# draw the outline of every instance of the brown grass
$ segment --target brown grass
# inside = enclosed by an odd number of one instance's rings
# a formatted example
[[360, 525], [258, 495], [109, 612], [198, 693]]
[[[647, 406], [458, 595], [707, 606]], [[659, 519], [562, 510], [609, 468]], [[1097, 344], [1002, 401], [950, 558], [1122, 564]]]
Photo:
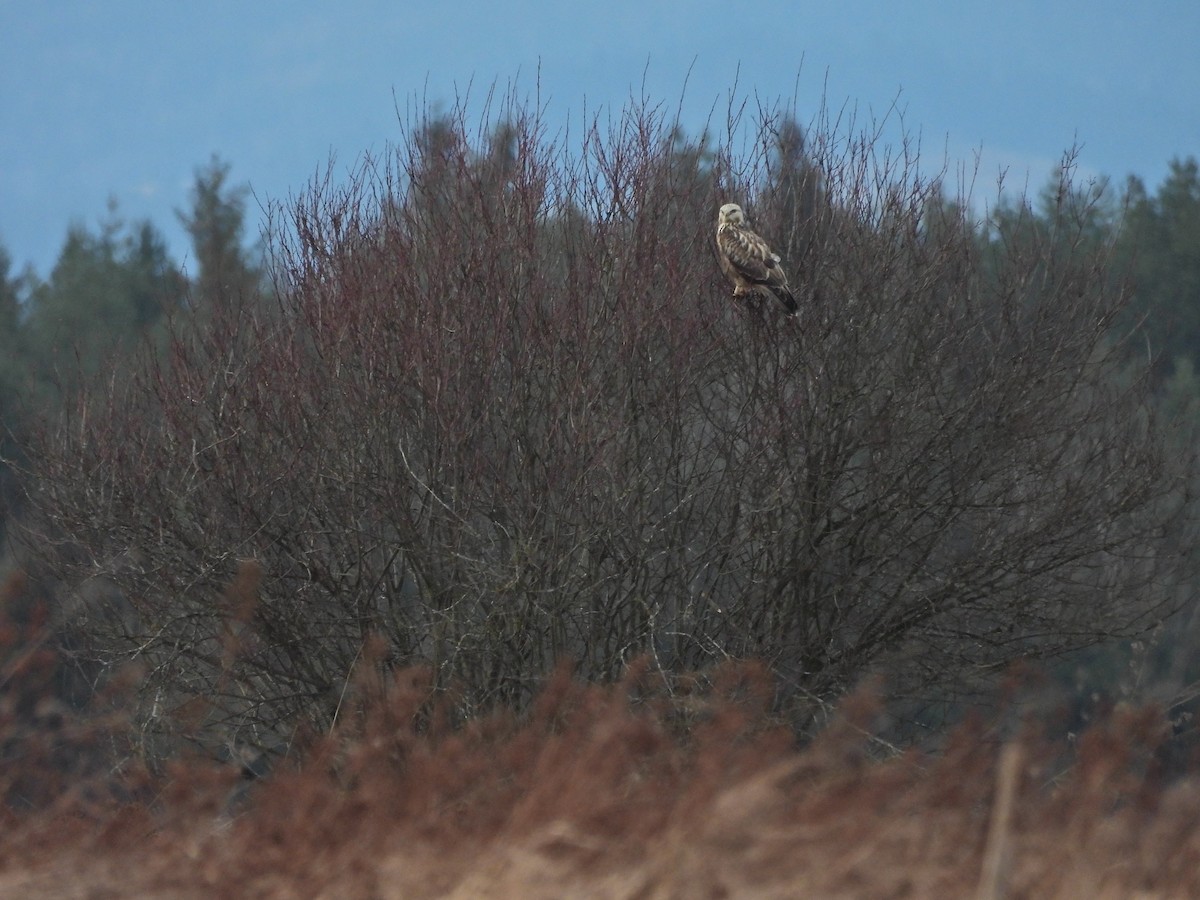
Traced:
[[80, 782], [42, 810], [7, 813], [0, 848], [0, 897], [610, 897], [614, 898], [823, 897], [1108, 897], [1196, 895], [1200, 890], [1200, 782], [1190, 776], [1166, 786], [1155, 777], [1154, 751], [1166, 733], [1157, 712], [1123, 709], [1082, 737], [1064, 775], [1065, 748], [1043, 739], [1032, 723], [1001, 743], [978, 721], [960, 726], [937, 757], [912, 752], [879, 761], [865, 751], [876, 704], [870, 690], [852, 696], [818, 740], [802, 750], [764, 714], [767, 678], [756, 665], [740, 665], [721, 674], [712, 693], [690, 699], [688, 729], [636, 665], [621, 685], [582, 685], [562, 670], [548, 683], [534, 709], [521, 720], [504, 711], [456, 726], [429, 699], [427, 673], [409, 671], [387, 682], [365, 678], [336, 733], [314, 740], [298, 761], [252, 786], [241, 801], [238, 773], [206, 763], [178, 761], [163, 777], [126, 777], [121, 793]]

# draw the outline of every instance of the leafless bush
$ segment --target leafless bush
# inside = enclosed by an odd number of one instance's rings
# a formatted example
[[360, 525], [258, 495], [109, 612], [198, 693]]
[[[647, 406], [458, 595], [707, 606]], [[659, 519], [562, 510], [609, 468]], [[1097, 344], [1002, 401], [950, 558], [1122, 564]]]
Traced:
[[[781, 680], [781, 705], [801, 728], [866, 671], [883, 668], [901, 693], [971, 683], [1017, 657], [1053, 653], [1151, 625], [1170, 610], [1187, 503], [1134, 379], [1115, 380], [1109, 325], [1123, 298], [1108, 285], [1105, 250], [1085, 243], [1078, 213], [1065, 203], [1052, 228], [1028, 216], [984, 235], [903, 146], [892, 154], [873, 137], [818, 121], [804, 135], [763, 114], [758, 145], [736, 153], [737, 114], [722, 144], [688, 143], [660, 109], [631, 106], [610, 126], [597, 118], [576, 145], [549, 136], [536, 111], [515, 102], [473, 134], [463, 112], [415, 122], [393, 158], [364, 161], [344, 185], [325, 179], [280, 210], [271, 242], [278, 309], [228, 308], [145, 367], [129, 386], [94, 390], [34, 446], [28, 540], [70, 591], [90, 593], [75, 623], [101, 661], [140, 660], [146, 673], [141, 715], [149, 730], [180, 727], [229, 744], [278, 745], [297, 719], [328, 727], [338, 716], [348, 675], [373, 635], [387, 665], [427, 664], [467, 711], [499, 701], [524, 703], [555, 659], [571, 658], [586, 678], [613, 679], [632, 656], [648, 653], [664, 673], [698, 670], [724, 658], [760, 657]], [[744, 203], [758, 228], [783, 247], [802, 308], [795, 322], [733, 304], [712, 252], [716, 208], [727, 199]]]

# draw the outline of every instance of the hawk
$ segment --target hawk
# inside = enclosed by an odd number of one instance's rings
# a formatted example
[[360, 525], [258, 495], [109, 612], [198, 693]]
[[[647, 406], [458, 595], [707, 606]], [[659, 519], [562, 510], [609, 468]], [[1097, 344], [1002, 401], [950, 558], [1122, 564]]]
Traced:
[[772, 251], [764, 239], [749, 229], [743, 210], [737, 204], [727, 203], [720, 207], [717, 231], [717, 248], [721, 268], [734, 286], [734, 297], [741, 297], [752, 294], [770, 293], [782, 304], [788, 316], [795, 316], [797, 309], [797, 303], [787, 284], [787, 277], [780, 265], [780, 257]]

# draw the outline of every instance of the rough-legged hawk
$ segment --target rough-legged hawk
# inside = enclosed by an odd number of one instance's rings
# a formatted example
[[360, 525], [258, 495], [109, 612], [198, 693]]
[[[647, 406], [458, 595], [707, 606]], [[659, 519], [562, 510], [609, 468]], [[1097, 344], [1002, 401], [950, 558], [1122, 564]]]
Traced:
[[740, 297], [757, 293], [770, 293], [783, 305], [788, 315], [796, 315], [797, 303], [787, 284], [787, 277], [780, 265], [780, 258], [759, 235], [749, 229], [742, 208], [736, 204], [728, 203], [720, 207], [717, 234], [717, 247], [721, 267], [734, 286], [734, 297]]

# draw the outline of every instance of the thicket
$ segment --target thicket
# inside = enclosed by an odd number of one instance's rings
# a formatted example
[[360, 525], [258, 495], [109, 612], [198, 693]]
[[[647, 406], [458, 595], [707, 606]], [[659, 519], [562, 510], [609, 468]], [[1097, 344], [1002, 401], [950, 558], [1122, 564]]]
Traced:
[[[270, 301], [241, 294], [173, 333], [164, 354], [148, 354], [132, 376], [93, 384], [30, 443], [26, 545], [61, 588], [80, 664], [96, 678], [135, 662], [141, 673], [136, 717], [147, 742], [178, 732], [214, 745], [283, 749], [300, 722], [325, 730], [338, 720], [350, 673], [364, 658], [385, 668], [425, 664], [461, 714], [528, 701], [555, 661], [568, 658], [585, 679], [615, 679], [630, 659], [647, 654], [666, 685], [734, 657], [762, 659], [778, 682], [777, 712], [803, 731], [866, 672], [885, 672], [894, 697], [928, 700], [965, 693], [1016, 659], [1055, 654], [1152, 627], [1177, 606], [1189, 537], [1187, 461], [1169, 452], [1114, 324], [1127, 298], [1109, 270], [1112, 247], [1090, 228], [1092, 195], [1071, 185], [1069, 156], [1050, 216], [1018, 204], [989, 231], [970, 219], [968, 200], [938, 172], [923, 175], [911, 145], [884, 146], [874, 130], [817, 119], [803, 132], [772, 109], [751, 122], [732, 106], [723, 138], [688, 141], [661, 108], [633, 105], [609, 122], [597, 117], [574, 143], [549, 133], [537, 110], [515, 103], [474, 129], [463, 111], [415, 120], [394, 155], [364, 160], [347, 181], [321, 180], [275, 212]], [[802, 308], [795, 321], [733, 303], [712, 253], [716, 208], [737, 200], [784, 254]]]
[[194, 243], [189, 267], [180, 266], [169, 254], [166, 240], [153, 222], [126, 220], [114, 198], [95, 229], [80, 221], [70, 224], [58, 260], [44, 279], [29, 265], [15, 274], [9, 253], [0, 245], [0, 552], [0, 569], [8, 562], [7, 524], [21, 514], [21, 496], [13, 468], [26, 456], [28, 427], [39, 417], [54, 418], [65, 397], [71, 397], [86, 382], [110, 377], [128, 367], [128, 358], [145, 342], [160, 348], [167, 321], [183, 316], [205, 317], [207, 307], [222, 304], [227, 296], [243, 296], [262, 288], [262, 271], [255, 261], [256, 249], [244, 245], [246, 188], [228, 183], [229, 165], [214, 157], [208, 164], [197, 169], [186, 209], [176, 212]]

